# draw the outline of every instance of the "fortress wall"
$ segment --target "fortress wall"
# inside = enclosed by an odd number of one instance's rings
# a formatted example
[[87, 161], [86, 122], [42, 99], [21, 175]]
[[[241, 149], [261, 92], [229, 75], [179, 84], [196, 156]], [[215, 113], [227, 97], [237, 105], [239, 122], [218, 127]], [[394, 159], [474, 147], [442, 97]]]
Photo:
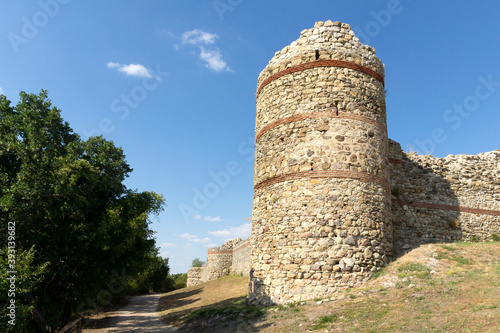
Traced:
[[201, 281], [204, 282], [208, 281], [209, 279], [209, 272], [207, 264], [205, 264], [202, 268], [200, 275], [201, 277]]
[[239, 242], [234, 245], [233, 253], [232, 270], [232, 274], [238, 275], [249, 276], [250, 264], [249, 265], [250, 247], [250, 239], [248, 238]]
[[259, 77], [257, 91], [256, 136], [252, 225], [250, 262], [251, 266], [249, 301], [256, 304], [285, 303], [326, 296], [336, 291], [337, 287], [352, 286], [368, 279], [387, 261], [392, 252], [392, 232], [390, 218], [390, 193], [383, 65], [371, 47], [361, 44], [347, 24], [329, 21], [317, 22], [314, 28], [303, 31], [299, 39], [276, 54]]
[[208, 275], [208, 280], [216, 279], [230, 274], [232, 270], [233, 256], [233, 249], [235, 244], [239, 243], [242, 239], [239, 238], [228, 241], [219, 247], [209, 248], [208, 253], [207, 259]]
[[[459, 240], [467, 241], [476, 240], [491, 240], [494, 234], [500, 235], [500, 150], [476, 155], [449, 155], [443, 158], [438, 158], [427, 155], [418, 155], [414, 153], [404, 153], [399, 149], [399, 162], [395, 153], [391, 165], [392, 207], [394, 238], [394, 247], [399, 252], [411, 249], [425, 243], [436, 242], [447, 242]], [[390, 143], [396, 152], [398, 144]]]
[[188, 287], [200, 284], [204, 282], [206, 282], [207, 281], [203, 279], [204, 271], [206, 274], [207, 270], [206, 266], [202, 267], [193, 267], [188, 270], [187, 275], [187, 287]]
[[500, 234], [500, 150], [476, 155], [452, 155], [442, 158], [403, 152], [399, 144], [387, 138], [384, 86], [384, 67], [372, 47], [361, 44], [347, 24], [329, 21], [317, 22], [314, 28], [302, 31], [299, 39], [275, 54], [258, 78], [257, 97], [254, 190], [251, 237], [245, 240], [235, 239], [208, 251], [207, 264], [201, 268], [191, 268], [188, 273], [188, 286], [231, 274], [249, 275], [249, 302], [260, 305], [292, 302], [324, 297], [343, 287], [351, 287], [367, 280], [389, 260], [393, 250], [402, 253], [425, 243], [461, 240], [491, 240]]
[[249, 276], [249, 261], [250, 241], [249, 239], [241, 240], [241, 237], [225, 242], [221, 247], [208, 248], [207, 263], [202, 267], [194, 267], [188, 270], [187, 287], [223, 277], [230, 274]]
[[[388, 157], [390, 165], [392, 200], [392, 214], [394, 247], [399, 254], [424, 244], [435, 242], [468, 241], [488, 241], [493, 239], [494, 235], [500, 235], [500, 150], [476, 155], [450, 155], [444, 158], [436, 158], [431, 156], [404, 153], [398, 143], [390, 140]], [[251, 244], [249, 238], [244, 240], [237, 239], [225, 244], [219, 248], [210, 249], [211, 275], [207, 264], [203, 267], [191, 268], [188, 272], [187, 286], [195, 285], [232, 273], [232, 274], [248, 276]], [[327, 248], [330, 254], [342, 249], [342, 245], [324, 241], [318, 244], [317, 249]], [[300, 248], [309, 241], [307, 234], [302, 236], [302, 243], [294, 251], [290, 251], [290, 257], [308, 255]], [[334, 223], [334, 227], [324, 223], [324, 235], [338, 227], [348, 233], [349, 227], [342, 228], [340, 219]], [[322, 215], [322, 209], [308, 209], [312, 220], [314, 215], [326, 220], [332, 218], [328, 214]], [[347, 286], [357, 282], [350, 277], [343, 278], [339, 269], [333, 267]], [[284, 237], [291, 232], [278, 223], [275, 227]], [[358, 263], [364, 258], [364, 251], [357, 251], [354, 256]], [[334, 196], [349, 196], [351, 192], [341, 193], [337, 191], [330, 193]], [[324, 272], [316, 265], [316, 276], [320, 277]], [[363, 210], [365, 207], [354, 204], [353, 210]], [[323, 264], [335, 266], [335, 261], [330, 259]], [[261, 249], [254, 244], [254, 252], [260, 253]], [[232, 260], [230, 265], [229, 251], [232, 247]], [[287, 214], [282, 214], [282, 220], [288, 221]], [[368, 239], [362, 239], [360, 244], [368, 244]], [[275, 254], [263, 255], [264, 259]], [[295, 182], [293, 187], [303, 186]], [[290, 197], [301, 194], [292, 194], [290, 190]], [[316, 287], [309, 289], [312, 294]], [[381, 264], [384, 258], [378, 257]], [[270, 196], [268, 201], [275, 201]], [[343, 185], [337, 185], [333, 188], [338, 188]], [[352, 267], [357, 271], [359, 267]], [[365, 191], [372, 192], [371, 188]]]

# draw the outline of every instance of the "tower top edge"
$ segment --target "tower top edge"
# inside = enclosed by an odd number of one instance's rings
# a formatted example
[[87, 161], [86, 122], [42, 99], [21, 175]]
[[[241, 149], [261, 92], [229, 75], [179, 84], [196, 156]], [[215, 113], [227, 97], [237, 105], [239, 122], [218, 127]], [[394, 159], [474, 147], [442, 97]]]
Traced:
[[371, 46], [362, 43], [356, 35], [349, 24], [338, 21], [317, 21], [312, 28], [302, 30], [298, 39], [286, 46], [281, 50], [276, 52], [265, 68], [258, 76], [267, 76], [266, 73], [294, 59], [303, 58], [304, 55], [316, 52], [323, 52], [331, 55], [331, 59], [335, 59], [342, 60], [350, 58], [355, 59], [360, 59], [360, 62], [382, 74], [384, 66], [382, 62], [376, 55], [376, 50]]

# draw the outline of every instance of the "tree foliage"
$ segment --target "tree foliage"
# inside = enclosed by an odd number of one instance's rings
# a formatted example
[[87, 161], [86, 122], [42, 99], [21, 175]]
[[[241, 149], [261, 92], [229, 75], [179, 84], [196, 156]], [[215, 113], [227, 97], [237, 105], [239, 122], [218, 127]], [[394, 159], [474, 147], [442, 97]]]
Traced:
[[185, 288], [187, 284], [187, 273], [181, 273], [173, 276], [174, 282], [174, 289], [178, 289]]
[[[163, 210], [164, 198], [155, 192], [139, 192], [127, 189], [123, 182], [133, 169], [126, 162], [123, 150], [101, 136], [82, 140], [61, 117], [60, 110], [52, 106], [45, 90], [38, 95], [21, 92], [19, 102], [14, 107], [4, 96], [0, 95], [0, 236], [3, 250], [0, 254], [2, 262], [7, 259], [7, 226], [10, 221], [15, 223], [15, 244], [18, 264], [31, 269], [18, 271], [19, 284], [22, 278], [28, 281], [16, 294], [16, 302], [19, 306], [16, 324], [25, 316], [30, 318], [29, 325], [36, 325], [40, 332], [53, 331], [67, 323], [72, 315], [81, 310], [107, 300], [119, 288], [115, 285], [110, 288], [110, 283], [117, 280], [116, 276], [133, 276], [145, 270], [158, 253], [149, 226], [151, 214], [157, 214]], [[2, 307], [8, 300], [3, 292], [0, 298]], [[163, 269], [168, 266], [168, 261], [161, 263]], [[126, 283], [122, 277], [118, 282]]]
[[191, 267], [203, 267], [205, 264], [206, 263], [199, 258], [194, 258], [196, 259], [193, 259]]
[[151, 292], [166, 292], [174, 289], [169, 287], [167, 280], [169, 272], [168, 258], [162, 258], [156, 254], [151, 256], [148, 260], [146, 268], [141, 272], [132, 280], [129, 283], [126, 290], [127, 294], [141, 294]]

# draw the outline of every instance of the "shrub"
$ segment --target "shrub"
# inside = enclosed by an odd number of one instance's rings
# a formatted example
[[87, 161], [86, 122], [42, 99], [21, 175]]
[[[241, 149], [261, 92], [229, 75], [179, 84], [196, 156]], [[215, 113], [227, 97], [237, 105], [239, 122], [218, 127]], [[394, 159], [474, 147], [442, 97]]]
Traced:
[[203, 267], [205, 264], [206, 263], [199, 258], [195, 258], [194, 260], [193, 258], [192, 265], [190, 266], [195, 267]]
[[177, 289], [185, 288], [187, 283], [187, 273], [182, 273], [184, 274], [177, 274], [174, 284], [174, 288]]
[[459, 223], [458, 220], [450, 220], [449, 219], [448, 224], [450, 227], [455, 229], [459, 227]]
[[391, 192], [391, 194], [395, 196], [396, 197], [398, 197], [400, 194], [400, 188], [396, 186], [396, 187], [393, 188]]

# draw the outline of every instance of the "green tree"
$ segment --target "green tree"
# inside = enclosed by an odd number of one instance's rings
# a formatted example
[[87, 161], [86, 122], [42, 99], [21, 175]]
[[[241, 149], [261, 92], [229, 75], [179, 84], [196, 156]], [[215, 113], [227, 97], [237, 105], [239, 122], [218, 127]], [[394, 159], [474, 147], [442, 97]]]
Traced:
[[193, 259], [191, 267], [203, 267], [205, 264], [205, 262], [201, 260], [199, 259], [201, 258], [196, 258], [194, 259]]
[[[8, 303], [2, 300], [2, 308], [0, 308], [0, 315], [2, 319], [0, 322], [0, 332], [32, 332], [37, 329], [32, 320], [30, 305], [25, 303], [19, 303], [17, 295], [30, 295], [31, 290], [40, 282], [44, 275], [47, 265], [33, 266], [34, 251], [33, 248], [27, 251], [21, 251], [16, 253], [16, 274], [11, 274], [7, 268], [10, 266], [8, 258], [8, 253], [4, 249], [0, 249], [0, 262], [1, 266], [0, 273], [0, 290], [2, 290], [2, 297], [8, 297]], [[10, 300], [15, 301], [12, 306]], [[12, 307], [14, 311], [9, 311]]]
[[168, 286], [167, 278], [169, 274], [169, 264], [168, 266], [169, 259], [161, 257], [156, 253], [148, 259], [147, 267], [141, 272], [131, 281], [127, 287], [127, 294], [139, 294], [151, 292], [164, 292], [172, 290]]
[[184, 273], [180, 274], [176, 274], [174, 277], [174, 289], [178, 289], [185, 288], [187, 284], [187, 273]]
[[[36, 324], [40, 332], [53, 332], [67, 323], [76, 311], [105, 303], [119, 288], [109, 284], [119, 276], [133, 276], [145, 270], [149, 259], [157, 253], [153, 233], [149, 228], [151, 214], [158, 214], [163, 209], [164, 201], [162, 196], [153, 192], [138, 192], [126, 188], [123, 182], [132, 170], [125, 160], [122, 149], [101, 137], [92, 137], [84, 142], [61, 117], [60, 110], [52, 106], [45, 90], [38, 95], [21, 93], [19, 102], [13, 107], [4, 95], [0, 96], [0, 238], [3, 242], [7, 235], [8, 222], [16, 223], [15, 242], [17, 254], [27, 253], [25, 259], [35, 274], [31, 274], [29, 287], [16, 294], [17, 303], [29, 308], [31, 322]], [[0, 302], [3, 306], [8, 300], [2, 292]]]

